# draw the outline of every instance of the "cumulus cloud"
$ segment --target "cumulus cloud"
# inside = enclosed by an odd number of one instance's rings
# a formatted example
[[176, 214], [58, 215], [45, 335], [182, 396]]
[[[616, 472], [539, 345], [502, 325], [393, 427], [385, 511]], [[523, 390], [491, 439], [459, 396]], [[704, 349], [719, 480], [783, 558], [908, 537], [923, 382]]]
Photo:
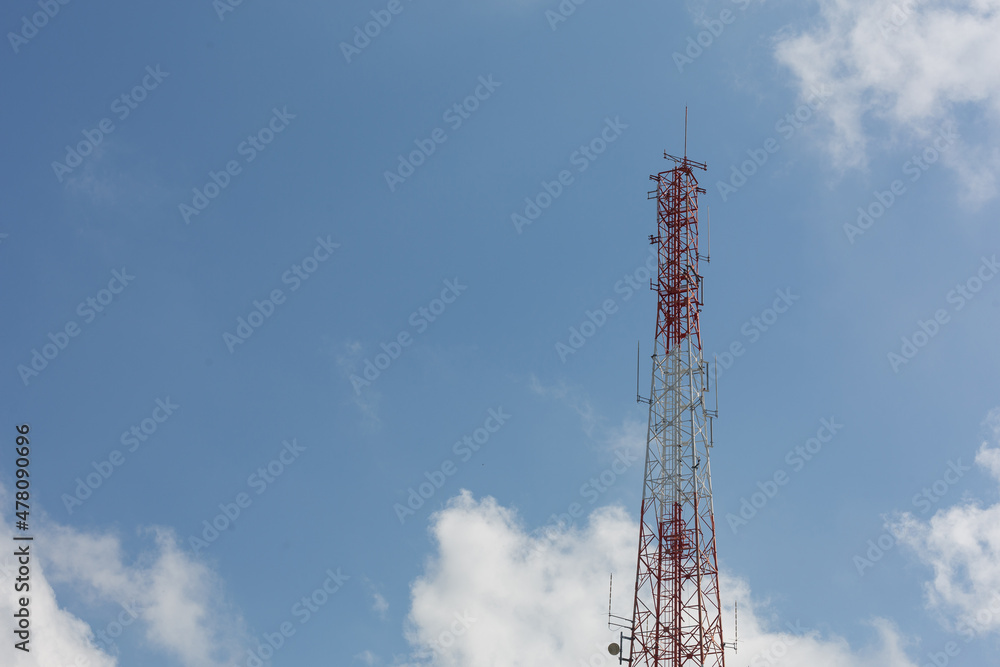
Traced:
[[[983, 507], [975, 501], [940, 510], [925, 523], [906, 513], [892, 526], [899, 536], [899, 542], [913, 549], [921, 560], [932, 568], [934, 576], [926, 585], [928, 604], [943, 614], [945, 621], [957, 631], [970, 638], [977, 634], [1000, 633], [1000, 503]], [[982, 444], [975, 461], [1000, 483], [1000, 447], [990, 445], [988, 441]], [[1000, 409], [995, 409], [986, 420], [994, 443], [1000, 443]]]
[[56, 525], [46, 531], [46, 557], [51, 581], [71, 585], [96, 603], [115, 602], [126, 610], [132, 609], [149, 642], [187, 667], [216, 667], [236, 664], [241, 651], [242, 629], [240, 619], [220, 602], [223, 598], [221, 581], [205, 564], [197, 561], [181, 549], [173, 532], [162, 528], [146, 530], [156, 546], [131, 563], [127, 563], [119, 539], [111, 534], [95, 535]]
[[[613, 604], [615, 613], [630, 618], [638, 528], [621, 507], [605, 507], [593, 512], [585, 526], [552, 528], [543, 535], [532, 534], [521, 524], [516, 512], [487, 497], [478, 501], [465, 490], [432, 518], [430, 530], [437, 546], [423, 575], [413, 583], [407, 635], [414, 651], [409, 664], [436, 667], [474, 667], [498, 665], [617, 665], [605, 647], [619, 635], [607, 628], [608, 573], [617, 573]], [[878, 642], [856, 650], [846, 640], [788, 623], [773, 628], [768, 621], [774, 614], [753, 599], [747, 582], [725, 575], [720, 582], [726, 604], [724, 616], [730, 639], [732, 634], [733, 602], [740, 601], [740, 656], [752, 655], [751, 663], [780, 667], [808, 664], [817, 667], [916, 667], [904, 653], [905, 643], [896, 628], [886, 620], [873, 620]]]
[[[244, 638], [239, 614], [225, 605], [219, 578], [209, 569], [180, 549], [173, 532], [158, 528], [146, 531], [153, 545], [129, 562], [116, 535], [87, 533], [49, 522], [38, 527], [30, 567], [31, 652], [18, 656], [19, 667], [58, 667], [84, 665], [91, 667], [114, 667], [118, 666], [116, 638], [127, 632], [142, 633], [154, 651], [167, 655], [184, 667], [236, 667]], [[77, 602], [99, 618], [107, 617], [107, 625], [93, 627], [57, 601], [57, 591], [64, 593], [77, 592]], [[0, 565], [0, 584], [6, 589], [17, 574], [17, 564], [8, 555]], [[15, 599], [8, 594], [0, 597], [0, 616], [13, 618]], [[12, 529], [6, 522], [0, 519], [0, 539], [11, 545]], [[7, 492], [0, 486], [0, 501], [7, 502]]]
[[[776, 40], [776, 58], [796, 75], [804, 97], [813, 89], [828, 89], [831, 94], [826, 108], [833, 127], [828, 147], [838, 168], [865, 167], [872, 137], [891, 135], [929, 146], [935, 132], [944, 123], [965, 117], [969, 122], [957, 124], [959, 135], [972, 134], [973, 129], [995, 136], [1000, 128], [1000, 40], [1000, 0], [820, 0], [821, 22], [805, 31], [784, 33]], [[962, 180], [964, 197], [971, 203], [979, 203], [996, 194], [996, 174], [1000, 167], [1000, 151], [981, 137], [961, 139], [942, 153], [942, 161], [957, 171]]]

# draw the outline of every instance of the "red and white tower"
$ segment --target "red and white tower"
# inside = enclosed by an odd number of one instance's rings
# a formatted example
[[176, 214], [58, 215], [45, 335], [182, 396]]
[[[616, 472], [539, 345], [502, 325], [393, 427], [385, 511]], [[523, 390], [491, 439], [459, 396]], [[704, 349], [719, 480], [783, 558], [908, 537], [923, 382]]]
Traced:
[[704, 361], [698, 319], [703, 302], [702, 278], [699, 272], [698, 195], [706, 192], [699, 186], [693, 170], [707, 167], [686, 157], [681, 158], [665, 154], [674, 167], [650, 177], [656, 184], [658, 231], [649, 240], [658, 247], [658, 273], [650, 287], [657, 292], [658, 302], [649, 405], [649, 419], [635, 591], [629, 655], [620, 646], [621, 662], [629, 661], [632, 667], [724, 667], [724, 650], [709, 456], [712, 445], [712, 418], [717, 415], [705, 405], [709, 384], [708, 364]]

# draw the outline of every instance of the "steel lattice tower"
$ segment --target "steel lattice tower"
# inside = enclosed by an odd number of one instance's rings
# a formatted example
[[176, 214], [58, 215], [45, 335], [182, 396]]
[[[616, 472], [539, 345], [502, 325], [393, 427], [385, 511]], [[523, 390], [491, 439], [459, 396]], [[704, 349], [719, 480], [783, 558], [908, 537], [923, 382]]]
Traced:
[[658, 277], [651, 286], [658, 294], [658, 302], [649, 406], [649, 420], [630, 650], [627, 660], [634, 667], [724, 667], [724, 650], [709, 459], [712, 442], [712, 418], [717, 415], [706, 407], [709, 373], [702, 352], [699, 321], [703, 293], [698, 238], [698, 195], [706, 191], [699, 187], [693, 169], [706, 170], [706, 165], [686, 158], [681, 158], [664, 154], [675, 166], [650, 177], [656, 184], [658, 233], [649, 240], [658, 247]]

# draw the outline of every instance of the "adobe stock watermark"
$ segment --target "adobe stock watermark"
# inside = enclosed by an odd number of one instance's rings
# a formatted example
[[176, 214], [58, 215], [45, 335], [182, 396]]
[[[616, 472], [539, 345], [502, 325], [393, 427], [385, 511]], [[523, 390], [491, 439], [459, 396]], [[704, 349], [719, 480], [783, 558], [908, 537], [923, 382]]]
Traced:
[[[83, 330], [76, 320], [70, 319], [55, 333], [50, 332], [46, 335], [49, 341], [41, 345], [41, 352], [36, 348], [31, 349], [31, 358], [28, 364], [19, 364], [16, 369], [24, 385], [28, 386], [31, 380], [39, 376], [68, 346], [72, 339], [80, 335]], [[78, 304], [76, 312], [82, 319], [84, 325], [90, 324], [114, 302], [135, 277], [123, 266], [121, 270], [111, 270], [111, 278], [107, 284], [107, 288], [101, 289], [93, 296], [89, 296]]]
[[[287, 297], [282, 289], [274, 287], [262, 301], [254, 300], [252, 309], [245, 318], [241, 316], [237, 317], [234, 333], [224, 332], [221, 337], [231, 355], [237, 347], [248, 341], [258, 328], [274, 315], [277, 308], [286, 302]], [[320, 268], [341, 245], [333, 242], [329, 234], [325, 238], [318, 236], [313, 250], [301, 260], [282, 273], [281, 278], [282, 284], [289, 285], [289, 292], [294, 292]]]
[[[619, 311], [618, 302], [613, 298], [606, 298], [595, 311], [585, 310], [585, 317], [579, 325], [569, 327], [569, 336], [566, 343], [557, 340], [554, 348], [562, 363], [566, 363], [568, 356], [574, 354], [605, 325], [609, 317]], [[658, 258], [655, 251], [650, 253], [645, 262], [616, 282], [613, 287], [615, 293], [624, 295], [621, 301], [626, 302], [641, 289], [648, 289], [650, 278], [656, 275]]]
[[787, 312], [800, 297], [792, 293], [790, 288], [775, 290], [776, 297], [770, 307], [763, 309], [759, 315], [752, 317], [743, 323], [740, 329], [741, 334], [747, 338], [746, 346], [740, 339], [732, 341], [722, 353], [716, 355], [716, 373], [718, 377], [733, 366], [736, 359], [742, 356], [747, 351], [747, 347], [755, 343], [776, 324], [780, 316]]
[[401, 330], [388, 344], [384, 342], [379, 344], [383, 351], [375, 355], [373, 359], [365, 358], [361, 376], [352, 373], [349, 378], [356, 395], [360, 396], [362, 388], [369, 386], [401, 356], [404, 350], [412, 344], [417, 336], [425, 332], [431, 324], [441, 317], [450, 304], [454, 303], [467, 288], [457, 277], [453, 280], [444, 280], [444, 286], [439, 297], [431, 300], [427, 306], [422, 306], [409, 316], [408, 322], [415, 332], [411, 334], [409, 330]]
[[[940, 651], [931, 651], [927, 653], [928, 661], [923, 663], [922, 667], [946, 667], [950, 664], [952, 659], [958, 656], [961, 652], [961, 648], [957, 642], [949, 641], [942, 647]], [[967, 642], [972, 640], [968, 637]]]
[[448, 628], [440, 632], [435, 640], [430, 641], [431, 650], [435, 655], [439, 655], [447, 651], [455, 642], [457, 638], [462, 636], [478, 621], [466, 610], [460, 613], [455, 612], [451, 623]]
[[560, 24], [566, 22], [576, 11], [578, 7], [586, 2], [586, 0], [561, 0], [555, 10], [549, 9], [545, 11], [544, 16], [548, 22], [552, 31], [556, 30]]
[[795, 110], [778, 119], [774, 127], [781, 136], [781, 140], [771, 137], [764, 141], [761, 148], [747, 149], [748, 158], [738, 165], [732, 164], [729, 181], [716, 181], [717, 191], [724, 202], [744, 186], [753, 175], [768, 162], [769, 158], [780, 150], [781, 142], [791, 139], [823, 106], [832, 94], [823, 86], [812, 89], [805, 102], [797, 106]]
[[[72, 495], [63, 492], [61, 499], [68, 513], [72, 515], [75, 508], [80, 506], [113, 475], [116, 469], [124, 464], [125, 456], [121, 450], [116, 449], [111, 451], [106, 459], [99, 461], [92, 461], [91, 466], [94, 470], [82, 478], [78, 477], [74, 480], [77, 484]], [[180, 406], [172, 402], [169, 396], [164, 399], [157, 398], [153, 409], [150, 414], [121, 434], [120, 443], [130, 452], [135, 452], [143, 443], [147, 442]]]
[[[948, 461], [948, 465], [941, 477], [922, 489], [911, 498], [911, 505], [923, 514], [928, 513], [936, 504], [940, 502], [954, 485], [958, 484], [967, 472], [971, 471], [973, 467], [962, 465], [960, 458], [953, 461]], [[886, 525], [884, 531], [877, 538], [868, 540], [866, 545], [867, 549], [863, 555], [857, 554], [851, 559], [860, 577], [864, 575], [866, 570], [872, 567], [883, 558], [888, 551], [895, 547], [900, 536], [896, 525], [890, 523], [883, 514], [883, 519]]]
[[[415, 149], [407, 155], [399, 154], [395, 171], [385, 170], [384, 175], [389, 191], [393, 192], [410, 177], [436, 152], [438, 146], [446, 142], [449, 136], [444, 129], [437, 127], [430, 132], [428, 138], [414, 140]], [[494, 92], [503, 84], [494, 80], [492, 75], [478, 77], [478, 84], [471, 94], [446, 109], [442, 115], [442, 119], [450, 128], [452, 132], [457, 131], [479, 108], [481, 103], [491, 98]]]
[[[524, 227], [529, 225], [539, 218], [566, 189], [575, 182], [572, 172], [567, 169], [559, 172], [553, 181], [541, 181], [542, 189], [533, 197], [526, 197], [524, 211], [511, 213], [510, 218], [518, 234], [522, 233]], [[629, 126], [621, 121], [618, 115], [613, 120], [609, 117], [605, 118], [604, 126], [598, 135], [585, 144], [580, 145], [569, 157], [570, 165], [576, 168], [577, 173], [583, 173], [599, 156], [605, 152], [610, 144], [615, 142]]]
[[[223, 502], [218, 505], [220, 512], [209, 520], [202, 520], [201, 538], [191, 534], [188, 539], [188, 543], [195, 555], [199, 553], [217, 540], [222, 533], [235, 523], [244, 511], [252, 505], [253, 499], [247, 492], [238, 492], [232, 502]], [[282, 441], [280, 450], [275, 458], [249, 475], [246, 482], [248, 487], [258, 495], [262, 494], [284, 473], [285, 469], [295, 463], [306, 448], [297, 444], [297, 439], [292, 438], [290, 442], [286, 440]]]
[[[1000, 613], [1000, 593], [994, 592], [988, 604], [977, 611], [974, 618], [963, 618], [956, 623], [955, 629], [963, 638], [966, 644], [972, 643], [977, 634], [986, 634], [993, 626], [994, 620]], [[962, 648], [956, 641], [948, 641], [936, 651], [927, 651], [927, 661], [922, 663], [921, 667], [947, 667], [952, 664], [952, 660], [960, 655]]]
[[907, 23], [912, 16], [914, 6], [920, 4], [921, 0], [903, 0], [902, 2], [894, 3], [877, 22], [877, 26], [883, 38], [886, 39], [892, 34], [899, 32], [900, 28]]
[[407, 504], [394, 503], [393, 509], [401, 525], [411, 516], [415, 515], [436, 492], [444, 486], [447, 480], [458, 472], [460, 465], [469, 461], [511, 417], [501, 406], [495, 409], [491, 408], [487, 412], [487, 416], [482, 425], [453, 444], [452, 451], [459, 460], [458, 465], [450, 458], [446, 459], [436, 468], [430, 471], [425, 471], [424, 476], [426, 480], [408, 488]]
[[234, 11], [238, 6], [242, 5], [243, 0], [213, 0], [212, 6], [221, 22], [225, 20], [226, 14]]
[[94, 630], [103, 651], [113, 654], [117, 651], [117, 645], [115, 640], [123, 634], [125, 629], [132, 625], [145, 610], [135, 599], [128, 603], [118, 601], [123, 610], [117, 614], [117, 618], [109, 621], [105, 628]]
[[[749, 498], [742, 497], [738, 516], [732, 513], [726, 513], [726, 520], [734, 534], [738, 534], [738, 528], [745, 526], [776, 496], [781, 488], [790, 482], [790, 475], [784, 468], [778, 468], [769, 479], [757, 483], [758, 491], [753, 492]], [[787, 452], [784, 461], [790, 468], [792, 474], [800, 472], [809, 461], [813, 460], [845, 425], [837, 423], [835, 417], [820, 419], [820, 426], [817, 430], [815, 436], [807, 439], [804, 444], [798, 445]]]
[[806, 635], [806, 631], [797, 619], [794, 624], [790, 621], [786, 622], [790, 635], [783, 635], [768, 646], [754, 655], [750, 660], [748, 664], [754, 667], [785, 667], [784, 659], [788, 653], [788, 649], [796, 644], [801, 636]]
[[[845, 223], [843, 228], [848, 241], [854, 245], [856, 237], [862, 235], [880, 219], [907, 190], [906, 185], [902, 179], [896, 179], [891, 182], [886, 190], [873, 192], [873, 198], [868, 205], [857, 209], [858, 215], [855, 224]], [[925, 147], [921, 153], [912, 156], [902, 164], [901, 169], [904, 175], [909, 176], [910, 183], [918, 181], [925, 172], [940, 159], [941, 155], [960, 138], [954, 125], [943, 125], [929, 147]]]
[[[304, 596], [291, 607], [289, 614], [297, 619], [300, 625], [304, 625], [318, 613], [343, 586], [351, 577], [343, 574], [339, 566], [335, 571], [331, 568], [325, 571], [325, 580], [309, 594]], [[245, 667], [263, 667], [285, 644], [298, 631], [291, 621], [287, 620], [280, 623], [275, 632], [265, 632], [257, 640], [257, 650], [248, 649]]]
[[282, 133], [297, 115], [288, 112], [286, 105], [283, 109], [273, 108], [271, 117], [261, 129], [251, 134], [238, 144], [235, 150], [238, 155], [243, 157], [243, 164], [236, 159], [229, 160], [219, 172], [209, 171], [207, 180], [202, 188], [192, 187], [193, 196], [190, 204], [182, 202], [177, 207], [185, 224], [190, 224], [192, 218], [201, 214], [231, 183], [234, 178], [242, 173], [243, 165], [250, 163], [272, 143], [278, 134]]
[[[989, 605], [977, 611], [974, 618], [971, 617], [960, 620], [956, 625], [956, 631], [965, 638], [966, 643], [970, 642], [975, 638], [976, 634], [984, 634], [994, 628], [995, 628], [996, 620], [1000, 615], [1000, 592], [993, 592]], [[944, 667], [943, 664], [938, 667]]]
[[[911, 335], [901, 337], [900, 350], [887, 353], [887, 360], [894, 373], [898, 374], [900, 367], [909, 363], [940, 331], [943, 326], [951, 321], [951, 315], [946, 308], [939, 308], [933, 313], [932, 317], [926, 320], [917, 319], [917, 327]], [[945, 295], [946, 302], [953, 305], [952, 312], [957, 312], [964, 308], [1000, 270], [1000, 265], [995, 254], [990, 258], [982, 257], [980, 265], [974, 274], [963, 282], [958, 284]]]
[[[62, 162], [56, 160], [50, 163], [59, 183], [63, 182], [64, 177], [70, 174], [83, 163], [85, 158], [92, 154], [103, 141], [106, 136], [111, 134], [116, 128], [113, 119], [105, 117], [98, 121], [93, 129], [82, 129], [83, 139], [73, 146], [65, 145], [66, 152]], [[151, 66], [145, 68], [146, 73], [138, 83], [128, 91], [115, 98], [110, 104], [110, 110], [120, 122], [126, 120], [152, 92], [157, 89], [164, 79], [170, 76], [169, 72], [162, 72], [158, 63], [155, 67]]]
[[48, 25], [49, 21], [59, 14], [61, 7], [67, 5], [72, 0], [38, 0], [37, 4], [41, 11], [37, 11], [30, 15], [23, 16], [21, 20], [21, 26], [17, 33], [12, 31], [8, 32], [7, 37], [14, 53], [18, 54], [20, 49], [36, 36], [41, 29]]
[[[688, 35], [687, 44], [684, 53], [676, 51], [671, 55], [679, 73], [683, 73], [684, 66], [691, 64], [707, 50], [724, 31], [725, 27], [735, 22], [737, 15], [728, 9], [723, 9], [720, 13], [718, 19], [708, 19], [701, 23], [706, 28], [693, 37]], [[739, 6], [739, 10], [744, 13], [753, 0], [731, 0], [731, 2]]]
[[371, 20], [355, 26], [353, 30], [353, 37], [350, 42], [341, 41], [339, 47], [349, 65], [354, 58], [361, 54], [392, 22], [394, 17], [402, 13], [405, 7], [400, 0], [390, 0], [384, 9], [370, 10]]
[[[617, 483], [620, 477], [626, 473], [636, 462], [642, 463], [640, 457], [631, 453], [628, 449], [622, 448], [614, 451], [615, 456], [611, 464], [595, 476], [590, 478], [581, 485], [578, 492], [579, 496], [592, 506]], [[559, 533], [559, 529], [574, 525], [576, 519], [580, 518], [584, 513], [585, 508], [581, 502], [573, 501], [567, 507], [565, 512], [551, 514], [549, 518], [549, 523], [542, 531], [542, 537], [536, 541], [532, 554], [542, 554], [551, 546]]]

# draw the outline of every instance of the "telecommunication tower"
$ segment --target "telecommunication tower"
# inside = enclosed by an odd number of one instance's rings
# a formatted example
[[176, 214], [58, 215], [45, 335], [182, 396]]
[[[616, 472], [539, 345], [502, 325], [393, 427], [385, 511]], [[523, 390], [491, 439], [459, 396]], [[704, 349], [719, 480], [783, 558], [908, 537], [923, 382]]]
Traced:
[[657, 200], [657, 234], [649, 237], [658, 250], [657, 280], [650, 283], [658, 298], [650, 394], [648, 399], [636, 398], [650, 405], [633, 613], [631, 619], [620, 618], [621, 644], [609, 645], [609, 651], [634, 667], [724, 667], [724, 651], [709, 454], [712, 444], [712, 420], [718, 412], [707, 407], [706, 396], [710, 388], [708, 366], [704, 360], [698, 319], [703, 302], [703, 287], [699, 267], [700, 260], [698, 236], [698, 195], [706, 192], [698, 186], [695, 169], [706, 170], [706, 165], [687, 158], [686, 126], [684, 157], [663, 154], [673, 164], [672, 168], [649, 177], [657, 186], [648, 196]]

